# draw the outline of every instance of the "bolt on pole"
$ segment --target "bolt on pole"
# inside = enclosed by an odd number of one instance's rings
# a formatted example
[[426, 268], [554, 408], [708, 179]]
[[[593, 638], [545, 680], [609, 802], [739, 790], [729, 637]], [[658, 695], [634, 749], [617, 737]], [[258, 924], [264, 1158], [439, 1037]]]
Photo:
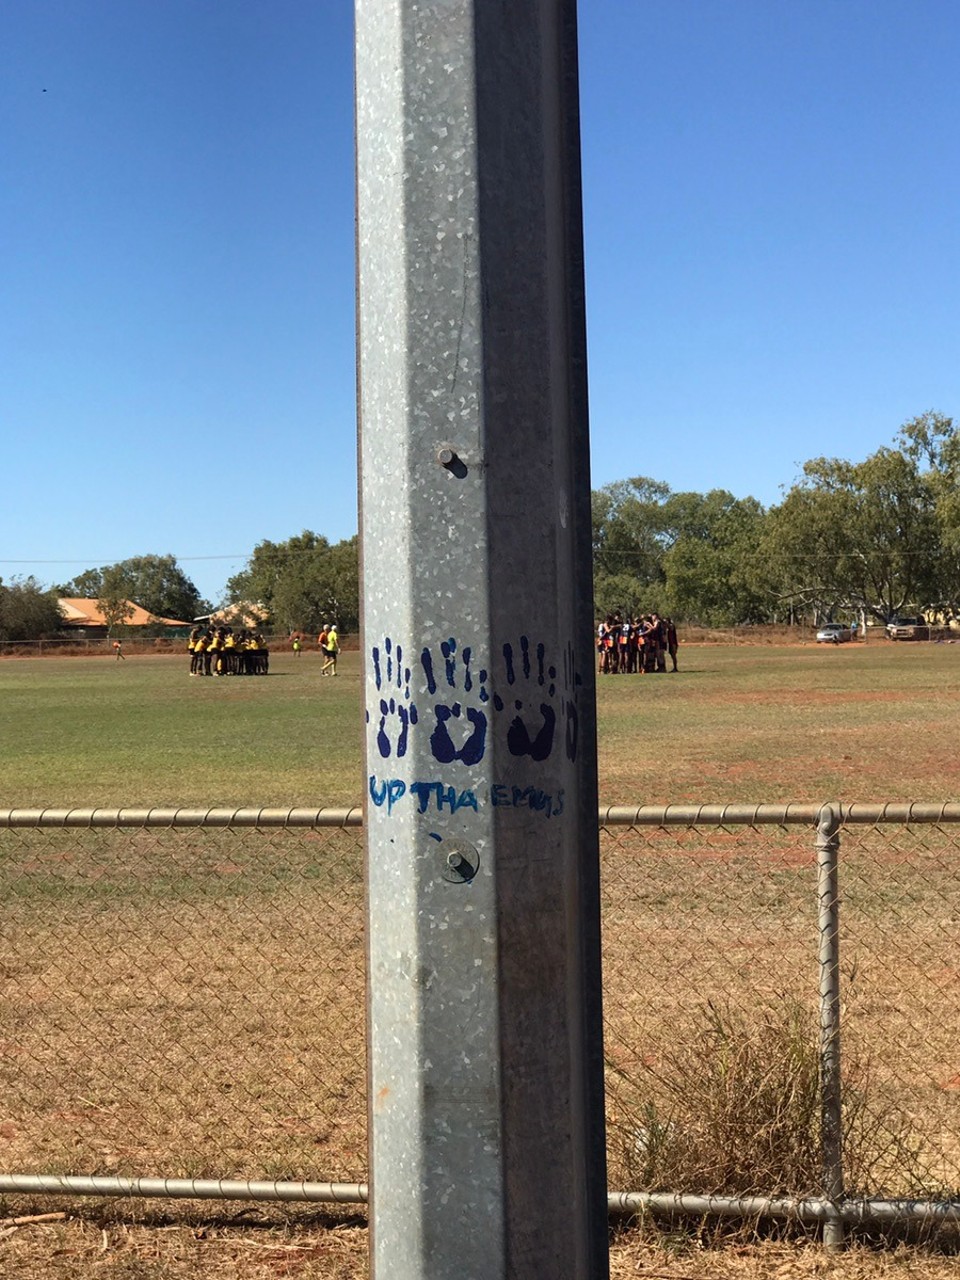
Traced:
[[372, 1263], [377, 1280], [599, 1279], [608, 1275], [603, 1105], [595, 705], [575, 1], [560, 0], [356, 0], [359, 387], [365, 691]]

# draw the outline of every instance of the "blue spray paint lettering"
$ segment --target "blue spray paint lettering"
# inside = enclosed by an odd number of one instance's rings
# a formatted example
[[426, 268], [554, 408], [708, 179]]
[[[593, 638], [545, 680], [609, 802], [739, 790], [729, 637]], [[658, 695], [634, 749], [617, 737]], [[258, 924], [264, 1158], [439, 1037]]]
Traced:
[[442, 812], [445, 804], [453, 814], [463, 808], [469, 808], [478, 813], [478, 803], [475, 793], [470, 790], [457, 791], [453, 786], [446, 786], [439, 781], [433, 782], [418, 781], [410, 784], [410, 792], [417, 797], [419, 804], [418, 812], [424, 814], [430, 806], [431, 799], [435, 800], [437, 811]]
[[377, 807], [382, 807], [386, 803], [388, 813], [392, 813], [393, 807], [406, 791], [406, 784], [400, 779], [386, 779], [378, 783], [376, 776], [372, 774], [369, 779], [369, 788], [371, 799]]
[[531, 786], [525, 787], [514, 786], [510, 787], [504, 784], [494, 784], [491, 790], [491, 801], [494, 807], [507, 807], [528, 808], [534, 812], [542, 812], [549, 818], [562, 815], [564, 808], [564, 791], [561, 787], [555, 796], [540, 789]]

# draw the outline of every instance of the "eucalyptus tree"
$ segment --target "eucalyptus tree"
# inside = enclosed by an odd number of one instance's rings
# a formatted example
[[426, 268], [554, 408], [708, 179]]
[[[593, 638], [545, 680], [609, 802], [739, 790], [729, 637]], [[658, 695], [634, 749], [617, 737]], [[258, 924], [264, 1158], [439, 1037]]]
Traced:
[[43, 587], [32, 577], [15, 578], [7, 582], [0, 579], [0, 641], [29, 641], [41, 639], [56, 633], [63, 620], [57, 600], [57, 590]]
[[725, 490], [673, 493], [665, 483], [640, 477], [609, 484], [593, 493], [595, 599], [598, 615], [620, 610], [630, 613], [668, 610], [679, 618], [717, 624], [765, 620], [774, 598], [756, 555], [765, 519], [764, 509], [754, 498], [738, 499]]
[[359, 575], [358, 540], [356, 536], [333, 545], [323, 536], [307, 530], [283, 542], [263, 541], [256, 546], [245, 568], [227, 582], [227, 598], [233, 602], [256, 602], [265, 608], [273, 625], [290, 630], [318, 631], [323, 622], [338, 621], [342, 632], [357, 629], [359, 618]]
[[960, 432], [950, 417], [931, 410], [904, 423], [897, 435], [901, 450], [921, 469], [921, 475], [933, 498], [939, 537], [938, 582], [930, 601], [955, 614], [960, 613]]
[[903, 610], [926, 602], [939, 593], [939, 531], [934, 494], [913, 459], [899, 449], [882, 448], [858, 464], [835, 458], [817, 458], [804, 463], [802, 479], [790, 489], [782, 503], [771, 511], [763, 552], [779, 583], [780, 599], [798, 609], [811, 609], [818, 616], [832, 617], [839, 610], [870, 614], [884, 623]]
[[148, 554], [132, 557], [111, 565], [86, 570], [71, 581], [58, 588], [59, 595], [103, 599], [128, 599], [156, 617], [190, 621], [202, 613], [207, 602], [203, 601], [197, 588], [181, 568], [173, 555]]
[[738, 499], [725, 490], [712, 490], [706, 494], [686, 493], [672, 495], [664, 505], [671, 541], [664, 557], [666, 588], [665, 608], [675, 616], [709, 625], [728, 625], [769, 621], [774, 604], [774, 593], [760, 549], [767, 518], [764, 507], [754, 498]]

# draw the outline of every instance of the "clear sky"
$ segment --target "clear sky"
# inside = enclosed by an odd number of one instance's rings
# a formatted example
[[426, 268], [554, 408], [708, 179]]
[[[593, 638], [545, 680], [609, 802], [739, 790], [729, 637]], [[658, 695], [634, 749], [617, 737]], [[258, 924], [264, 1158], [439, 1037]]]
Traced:
[[[283, 540], [309, 527], [334, 541], [356, 532], [351, 0], [1, 0], [0, 11], [0, 422], [4, 480], [0, 505], [0, 577], [33, 574], [46, 585], [136, 554], [173, 554], [206, 597], [215, 600], [261, 539]], [[960, 417], [960, 7], [955, 0], [580, 0], [581, 91], [594, 485], [645, 474], [677, 490], [723, 488], [773, 504], [807, 458], [823, 454], [859, 459], [891, 440], [903, 421], [930, 408]]]

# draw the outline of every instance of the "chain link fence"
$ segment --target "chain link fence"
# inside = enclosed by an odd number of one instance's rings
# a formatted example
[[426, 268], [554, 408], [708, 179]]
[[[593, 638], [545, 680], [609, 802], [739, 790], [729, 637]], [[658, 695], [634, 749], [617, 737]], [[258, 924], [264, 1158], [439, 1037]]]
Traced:
[[0, 1008], [0, 1148], [4, 1172], [147, 1175], [169, 1178], [358, 1179], [366, 1168], [362, 845], [358, 814], [239, 812], [91, 814], [87, 827], [69, 826], [86, 816], [56, 814], [0, 816], [0, 975], [3, 996]]
[[[247, 810], [0, 811], [0, 1190], [64, 1188], [68, 1177], [100, 1180], [79, 1190], [225, 1194], [255, 1183], [275, 1198], [357, 1198], [366, 1172], [362, 835], [359, 811]], [[960, 972], [960, 806], [837, 806], [832, 827], [817, 806], [717, 806], [606, 810], [600, 815], [610, 1182], [642, 1197], [793, 1198], [921, 1200], [953, 1212], [960, 1182], [960, 1044], [956, 1033]]]
[[603, 824], [602, 856], [605, 1021], [610, 1168], [615, 1185], [705, 1197], [817, 1197], [897, 1200], [900, 1214], [911, 1213], [905, 1201], [952, 1202], [960, 1187], [960, 1052], [956, 1014], [960, 983], [960, 806], [837, 806], [838, 826], [824, 830], [820, 810], [802, 805], [613, 812]]

